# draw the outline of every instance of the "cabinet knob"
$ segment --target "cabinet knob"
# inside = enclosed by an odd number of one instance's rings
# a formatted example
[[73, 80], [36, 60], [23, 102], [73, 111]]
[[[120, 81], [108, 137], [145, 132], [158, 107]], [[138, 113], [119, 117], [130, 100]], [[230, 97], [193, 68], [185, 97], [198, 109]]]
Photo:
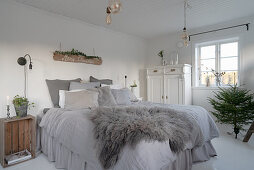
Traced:
[[164, 99], [164, 96], [162, 96], [162, 99]]
[[171, 72], [175, 72], [177, 70], [175, 69], [171, 69]]
[[168, 96], [166, 96], [166, 99], [168, 99]]
[[153, 72], [158, 72], [158, 70], [153, 70]]

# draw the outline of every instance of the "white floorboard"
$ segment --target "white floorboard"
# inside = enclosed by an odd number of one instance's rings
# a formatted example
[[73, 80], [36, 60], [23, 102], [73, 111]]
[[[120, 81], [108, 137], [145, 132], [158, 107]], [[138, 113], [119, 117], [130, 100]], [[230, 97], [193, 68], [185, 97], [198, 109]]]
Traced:
[[[239, 136], [239, 139], [234, 139], [234, 137], [229, 135], [222, 131], [220, 138], [215, 138], [212, 142], [218, 154], [218, 156], [206, 162], [200, 163], [193, 165], [193, 170], [254, 170], [254, 134], [249, 143], [243, 143], [242, 140], [243, 136]], [[40, 154], [36, 159], [32, 160], [10, 167], [4, 169], [5, 170], [56, 170], [53, 163], [48, 161], [46, 156]], [[3, 170], [3, 168], [0, 165], [0, 170]]]

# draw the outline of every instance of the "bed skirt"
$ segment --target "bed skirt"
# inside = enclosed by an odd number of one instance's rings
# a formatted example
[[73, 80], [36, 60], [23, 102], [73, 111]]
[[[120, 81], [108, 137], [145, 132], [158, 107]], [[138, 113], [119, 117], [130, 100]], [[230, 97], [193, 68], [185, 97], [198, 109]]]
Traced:
[[[80, 156], [67, 148], [59, 142], [55, 138], [48, 135], [46, 131], [42, 127], [41, 132], [41, 151], [47, 156], [49, 161], [54, 162], [55, 162], [55, 167], [60, 169], [75, 170], [93, 170], [98, 169], [98, 167], [94, 167], [88, 163]], [[210, 141], [207, 141], [203, 146], [189, 150], [188, 149], [182, 152], [177, 156], [176, 160], [161, 168], [161, 170], [191, 170], [192, 165], [193, 163], [205, 161], [210, 159], [210, 157], [216, 156], [216, 152]]]

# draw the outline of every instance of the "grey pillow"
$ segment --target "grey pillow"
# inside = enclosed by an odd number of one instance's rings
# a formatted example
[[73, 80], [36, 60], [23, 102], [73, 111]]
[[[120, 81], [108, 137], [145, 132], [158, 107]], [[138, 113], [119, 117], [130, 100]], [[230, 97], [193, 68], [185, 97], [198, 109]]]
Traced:
[[95, 91], [99, 92], [98, 99], [99, 106], [116, 106], [117, 104], [113, 95], [111, 91], [110, 87], [106, 86], [105, 87], [101, 87], [96, 89], [89, 89], [87, 90]]
[[120, 105], [130, 105], [131, 103], [131, 101], [129, 93], [129, 89], [125, 88], [123, 89], [111, 89], [111, 91], [115, 99], [117, 104]]
[[80, 82], [81, 80], [79, 77], [78, 79], [70, 80], [57, 80], [59, 79], [54, 80], [50, 80], [46, 79], [46, 81], [49, 91], [52, 102], [54, 106], [54, 107], [58, 107], [59, 109], [59, 90], [69, 90], [70, 82]]
[[100, 82], [101, 84], [112, 85], [113, 83], [113, 81], [109, 79], [100, 79], [102, 80], [97, 79], [92, 76], [90, 76], [90, 82]]
[[71, 82], [70, 85], [69, 90], [80, 90], [87, 89], [96, 88], [100, 87], [100, 82], [95, 82], [85, 83], [75, 82]]

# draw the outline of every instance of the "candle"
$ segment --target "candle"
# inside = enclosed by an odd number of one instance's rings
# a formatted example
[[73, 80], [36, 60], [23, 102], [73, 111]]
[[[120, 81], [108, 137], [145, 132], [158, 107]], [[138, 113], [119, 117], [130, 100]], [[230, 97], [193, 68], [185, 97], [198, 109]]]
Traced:
[[7, 98], [7, 105], [10, 105], [9, 101], [10, 97], [9, 96], [5, 97]]

